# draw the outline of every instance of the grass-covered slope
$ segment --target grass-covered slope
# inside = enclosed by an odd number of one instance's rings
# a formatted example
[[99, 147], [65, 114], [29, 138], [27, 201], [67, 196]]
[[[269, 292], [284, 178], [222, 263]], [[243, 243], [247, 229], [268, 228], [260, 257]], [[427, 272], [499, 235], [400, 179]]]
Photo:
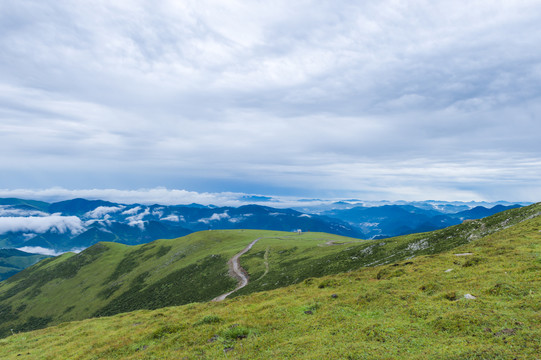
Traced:
[[[237, 282], [228, 275], [228, 260], [256, 238], [293, 238], [292, 233], [266, 231], [230, 230], [226, 231], [206, 231], [171, 240], [160, 240], [140, 246], [130, 246], [114, 243], [99, 243], [78, 254], [69, 253], [43, 261], [0, 283], [0, 336], [10, 335], [12, 329], [19, 331], [27, 331], [66, 321], [85, 319], [90, 317], [110, 315], [140, 309], [154, 309], [162, 307], [209, 300], [234, 288]], [[360, 241], [333, 235], [304, 234], [294, 236], [295, 244], [288, 243], [286, 248], [303, 249], [319, 249], [318, 245], [327, 241]], [[321, 255], [339, 252], [337, 248], [322, 249]]]
[[260, 240], [241, 260], [242, 265], [251, 275], [251, 282], [236, 294], [247, 294], [255, 291], [268, 290], [296, 283], [309, 277], [329, 275], [369, 266], [374, 266], [411, 258], [420, 255], [434, 254], [457, 247], [495, 232], [515, 225], [528, 219], [541, 215], [541, 203], [499, 213], [483, 219], [471, 221], [441, 230], [373, 241], [361, 241], [344, 238], [336, 240], [325, 239], [326, 234], [317, 234], [305, 235], [321, 241], [314, 248], [313, 243], [305, 244], [298, 242], [294, 236], [269, 238]]
[[[16, 334], [0, 341], [0, 359], [56, 359], [61, 358], [96, 359], [345, 359], [539, 359], [541, 349], [541, 216], [533, 217], [540, 207], [530, 207], [530, 213], [508, 213], [508, 219], [497, 218], [440, 233], [447, 242], [458, 246], [450, 251], [427, 255], [321, 278], [310, 278], [291, 286], [264, 292], [258, 292], [217, 303], [198, 303], [149, 311], [143, 310], [114, 316], [69, 323], [33, 332]], [[437, 252], [443, 248], [429, 233], [412, 239], [406, 247], [406, 238], [395, 239], [394, 249], [406, 253], [408, 247]], [[256, 270], [259, 261], [257, 255], [244, 262]], [[270, 269], [273, 263], [271, 251], [267, 256]], [[483, 235], [491, 227], [496, 231]], [[260, 250], [267, 249], [262, 241]], [[351, 246], [347, 244], [328, 247]]]

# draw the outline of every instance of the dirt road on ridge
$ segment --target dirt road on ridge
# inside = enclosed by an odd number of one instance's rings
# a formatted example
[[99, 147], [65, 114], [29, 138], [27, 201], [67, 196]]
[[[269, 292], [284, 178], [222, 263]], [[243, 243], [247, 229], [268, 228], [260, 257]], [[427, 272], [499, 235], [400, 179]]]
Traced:
[[227, 293], [221, 295], [213, 299], [212, 301], [222, 301], [228, 296], [235, 292], [244, 287], [248, 284], [249, 280], [248, 275], [244, 269], [240, 266], [239, 259], [240, 257], [251, 249], [255, 243], [259, 241], [262, 238], [258, 238], [253, 241], [245, 248], [240, 252], [235, 255], [228, 261], [229, 269], [229, 274], [238, 280], [238, 284], [235, 289]]

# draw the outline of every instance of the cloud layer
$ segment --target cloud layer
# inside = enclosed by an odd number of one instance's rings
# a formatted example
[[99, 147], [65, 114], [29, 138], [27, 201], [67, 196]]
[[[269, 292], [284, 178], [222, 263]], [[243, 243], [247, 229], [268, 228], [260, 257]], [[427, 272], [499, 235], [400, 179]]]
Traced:
[[[16, 249], [18, 250], [29, 253], [47, 255], [53, 256], [57, 256], [62, 254], [66, 252], [61, 252], [53, 250], [54, 249], [45, 248], [37, 246], [24, 246], [26, 247], [21, 247]], [[85, 249], [74, 249], [69, 252], [71, 252], [78, 253]]]
[[115, 213], [122, 210], [125, 207], [119, 206], [100, 206], [95, 209], [86, 213], [84, 216], [86, 217], [100, 219], [98, 218], [103, 218], [107, 216], [107, 215], [111, 213]]
[[36, 2], [24, 0], [3, 4], [0, 20], [0, 149], [2, 153], [0, 183], [6, 188], [113, 188], [130, 189], [164, 187], [193, 189], [199, 192], [232, 192], [351, 196], [368, 198], [411, 199], [535, 200], [541, 198], [541, 147], [537, 138], [541, 130], [541, 29], [538, 25], [541, 6], [538, 1], [405, 2], [289, 1], [258, 2], [166, 1], [151, 5], [144, 1], [97, 1], [90, 5], [61, 0]]
[[25, 217], [0, 217], [0, 234], [12, 232], [44, 233], [48, 231], [63, 233], [69, 232], [73, 234], [76, 234], [84, 230], [83, 224], [79, 218], [75, 216], [71, 216], [49, 215], [51, 216], [33, 217], [35, 216]]

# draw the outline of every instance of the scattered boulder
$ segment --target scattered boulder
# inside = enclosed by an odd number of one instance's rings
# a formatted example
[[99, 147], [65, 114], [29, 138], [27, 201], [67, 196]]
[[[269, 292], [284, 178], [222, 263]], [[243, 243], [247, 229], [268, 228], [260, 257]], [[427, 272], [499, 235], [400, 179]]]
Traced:
[[465, 293], [464, 298], [470, 300], [475, 300], [476, 298], [476, 297], [470, 294], [466, 294]]
[[337, 294], [333, 294], [330, 296], [334, 299], [338, 298], [338, 295]]

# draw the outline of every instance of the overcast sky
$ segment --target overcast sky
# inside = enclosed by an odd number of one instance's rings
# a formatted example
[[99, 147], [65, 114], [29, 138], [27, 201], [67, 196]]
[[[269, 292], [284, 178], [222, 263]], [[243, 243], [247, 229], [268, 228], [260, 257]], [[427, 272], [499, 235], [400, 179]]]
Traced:
[[116, 189], [127, 190], [165, 188], [207, 193], [221, 192], [322, 197], [351, 197], [363, 199], [541, 201], [541, 1], [361, 1], [188, 1], [128, 1], [0, 0], [0, 189]]

